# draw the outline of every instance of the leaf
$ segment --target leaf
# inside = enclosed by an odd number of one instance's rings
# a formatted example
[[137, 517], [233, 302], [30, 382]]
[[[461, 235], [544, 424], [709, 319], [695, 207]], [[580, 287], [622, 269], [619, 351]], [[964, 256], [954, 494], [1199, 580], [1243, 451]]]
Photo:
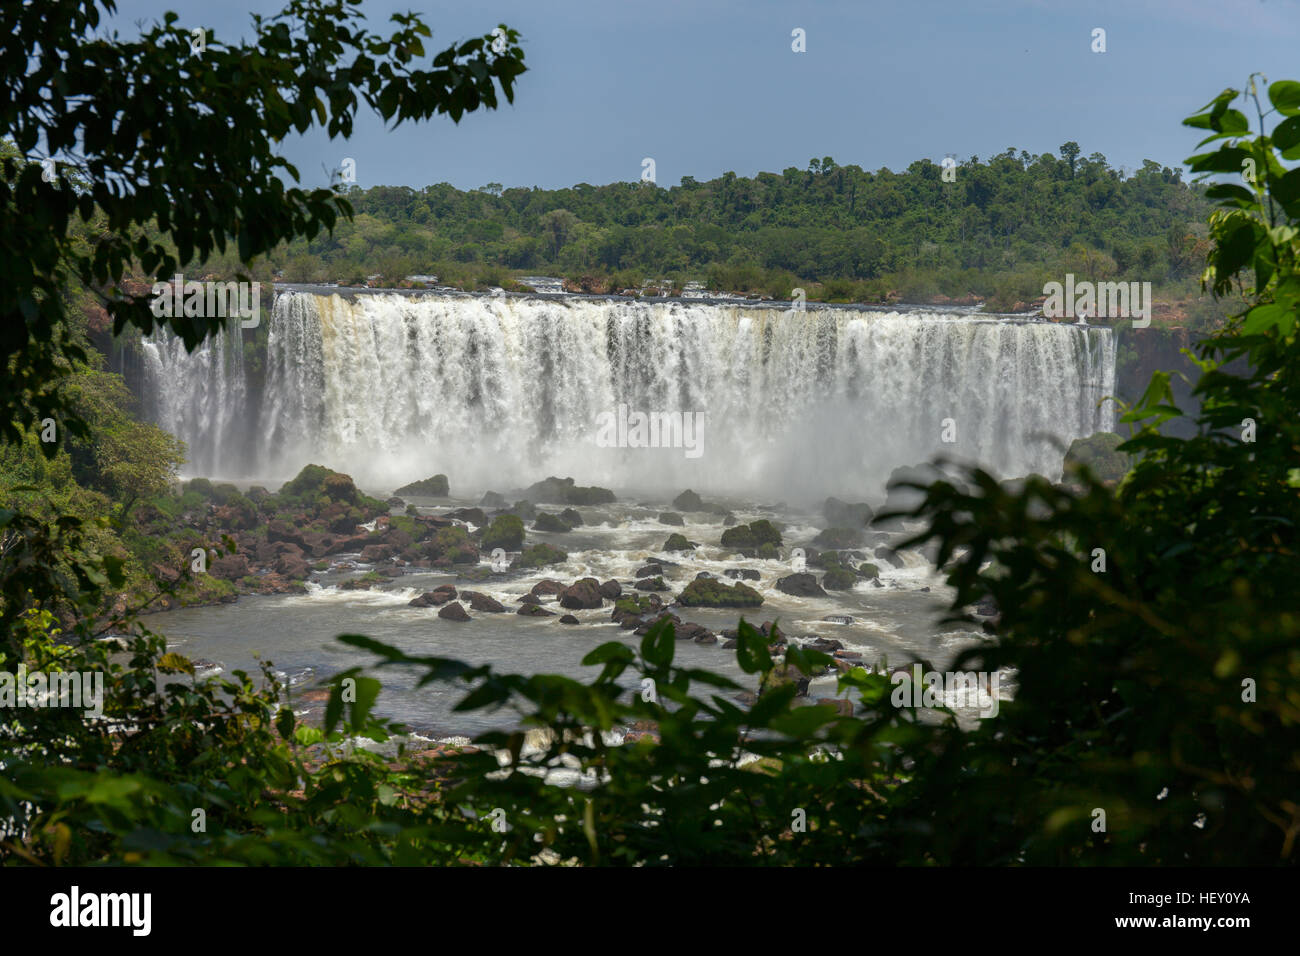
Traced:
[[1248, 313], [1242, 328], [1243, 333], [1247, 335], [1263, 334], [1276, 327], [1281, 329], [1284, 335], [1289, 333], [1293, 320], [1290, 310], [1280, 304], [1270, 303], [1253, 307]]
[[666, 618], [653, 625], [643, 638], [641, 644], [641, 653], [646, 662], [656, 667], [666, 667], [671, 664], [675, 651], [675, 638], [671, 618]]
[[1300, 116], [1300, 82], [1288, 80], [1273, 82], [1268, 89], [1268, 97], [1273, 106], [1282, 114], [1289, 117]]
[[288, 740], [293, 733], [295, 724], [295, 717], [291, 708], [286, 707], [282, 707], [277, 714], [275, 724], [277, 731], [283, 739]]
[[766, 672], [772, 668], [773, 663], [767, 648], [767, 639], [751, 625], [742, 619], [738, 625], [737, 636], [737, 661], [742, 670], [748, 673]]
[[1300, 115], [1288, 119], [1279, 124], [1274, 130], [1271, 138], [1275, 147], [1282, 151], [1282, 157], [1289, 160], [1300, 159]]

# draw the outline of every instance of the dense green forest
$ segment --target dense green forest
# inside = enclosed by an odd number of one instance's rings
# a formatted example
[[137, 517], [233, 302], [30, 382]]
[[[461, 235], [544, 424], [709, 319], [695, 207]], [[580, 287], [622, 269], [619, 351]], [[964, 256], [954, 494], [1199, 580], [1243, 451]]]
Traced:
[[826, 301], [929, 301], [973, 295], [1005, 310], [1039, 297], [1044, 281], [1069, 271], [1085, 277], [1151, 281], [1167, 294], [1188, 295], [1203, 263], [1208, 209], [1203, 187], [1182, 181], [1181, 171], [1149, 161], [1129, 176], [1111, 167], [1100, 153], [1084, 158], [1072, 141], [1060, 147], [1061, 157], [1008, 150], [984, 162], [973, 156], [948, 172], [926, 159], [899, 173], [837, 164], [832, 158], [812, 159], [807, 168], [698, 182], [689, 177], [667, 189], [651, 183], [580, 184], [568, 189], [502, 188], [498, 183], [465, 192], [444, 183], [419, 189], [383, 186], [346, 191], [357, 215], [330, 234], [276, 251], [270, 260], [289, 282], [359, 281], [378, 272], [387, 283], [430, 272], [461, 288], [508, 284], [514, 274], [540, 271], [566, 277], [573, 287], [603, 292], [641, 289], [646, 282], [675, 291], [694, 280], [714, 289], [787, 298], [796, 285]]

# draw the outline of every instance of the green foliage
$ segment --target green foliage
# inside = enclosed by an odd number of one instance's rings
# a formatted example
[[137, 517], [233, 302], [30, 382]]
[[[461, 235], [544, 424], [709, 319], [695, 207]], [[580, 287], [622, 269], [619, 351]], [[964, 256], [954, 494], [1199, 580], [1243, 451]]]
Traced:
[[482, 536], [481, 547], [485, 550], [500, 548], [510, 551], [521, 549], [525, 536], [524, 522], [517, 516], [512, 514], [502, 514], [495, 517]]

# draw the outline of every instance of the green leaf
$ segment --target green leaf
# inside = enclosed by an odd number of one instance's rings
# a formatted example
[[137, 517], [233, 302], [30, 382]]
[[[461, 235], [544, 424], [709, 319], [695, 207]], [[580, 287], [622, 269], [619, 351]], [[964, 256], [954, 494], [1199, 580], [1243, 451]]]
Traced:
[[1300, 82], [1288, 80], [1273, 82], [1268, 88], [1268, 97], [1273, 106], [1282, 114], [1289, 117], [1300, 116]]
[[671, 664], [675, 651], [675, 640], [671, 618], [665, 618], [653, 625], [643, 638], [641, 644], [641, 653], [646, 662], [655, 667], [663, 668]]

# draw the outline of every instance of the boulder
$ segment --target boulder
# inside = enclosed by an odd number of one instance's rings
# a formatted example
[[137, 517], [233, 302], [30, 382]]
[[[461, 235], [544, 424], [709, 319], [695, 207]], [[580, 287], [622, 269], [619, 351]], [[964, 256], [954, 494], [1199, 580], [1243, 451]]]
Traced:
[[568, 524], [570, 528], [575, 528], [583, 525], [584, 521], [581, 515], [576, 509], [570, 508], [566, 508], [561, 512], [559, 517]]
[[538, 582], [531, 588], [530, 593], [537, 596], [548, 595], [557, 595], [564, 591], [566, 587], [562, 582], [554, 579], [544, 579]]
[[560, 564], [568, 560], [568, 553], [544, 543], [525, 548], [511, 564], [511, 570], [536, 568], [551, 564]]
[[831, 590], [851, 590], [858, 581], [858, 576], [854, 571], [842, 568], [836, 568], [829, 571], [824, 575], [821, 583], [823, 588]]
[[754, 607], [763, 604], [763, 597], [757, 592], [741, 582], [729, 587], [717, 580], [709, 579], [695, 579], [686, 586], [678, 597], [678, 602], [684, 606], [713, 607]]
[[664, 512], [659, 515], [658, 519], [661, 524], [673, 526], [684, 526], [684, 520], [681, 515], [674, 512]]
[[790, 595], [804, 597], [823, 597], [827, 594], [818, 583], [815, 575], [808, 573], [796, 573], [776, 580], [777, 589]]
[[508, 501], [505, 496], [493, 491], [487, 491], [479, 503], [480, 508], [484, 508], [496, 510], [508, 507]]
[[565, 614], [559, 618], [559, 623], [569, 625], [575, 625], [580, 623], [579, 619], [570, 614]]
[[861, 529], [842, 527], [834, 527], [823, 530], [814, 538], [812, 543], [819, 548], [838, 549], [845, 549], [859, 546], [865, 543], [865, 537]]
[[551, 513], [542, 512], [537, 514], [533, 526], [534, 530], [557, 533], [563, 533], [572, 530], [570, 525], [561, 518]]
[[480, 592], [468, 591], [462, 591], [460, 595], [462, 600], [468, 600], [472, 610], [490, 613], [503, 613], [507, 610], [504, 605], [487, 595]]
[[674, 508], [679, 511], [694, 512], [704, 511], [705, 507], [703, 502], [699, 495], [692, 490], [688, 489], [677, 496], [672, 503]]
[[661, 575], [664, 571], [663, 566], [656, 563], [650, 563], [634, 572], [634, 577], [638, 578], [651, 577]]
[[208, 565], [208, 573], [220, 580], [235, 581], [251, 574], [247, 556], [239, 553], [234, 553], [217, 558]]
[[588, 577], [580, 580], [571, 585], [562, 592], [559, 597], [559, 602], [562, 607], [572, 610], [579, 609], [592, 609], [599, 608], [604, 604], [598, 580]]
[[282, 541], [294, 544], [306, 551], [311, 550], [301, 530], [282, 519], [278, 519], [270, 522], [267, 529], [267, 541], [273, 543]]
[[482, 550], [490, 551], [496, 548], [501, 548], [507, 551], [517, 551], [522, 547], [525, 535], [523, 522], [517, 515], [503, 514], [494, 518], [488, 528], [484, 531], [480, 544]]
[[438, 617], [447, 620], [462, 622], [472, 620], [460, 602], [452, 602], [442, 607], [438, 613]]
[[611, 579], [601, 583], [599, 589], [602, 596], [607, 599], [612, 600], [616, 600], [622, 595], [622, 586], [615, 580]]
[[670, 590], [661, 576], [650, 578], [644, 578], [635, 582], [634, 587], [640, 591], [666, 591]]
[[739, 580], [754, 580], [756, 581], [760, 579], [760, 571], [752, 569], [727, 569], [723, 572], [726, 577]]
[[553, 612], [549, 611], [537, 604], [525, 603], [518, 609], [516, 613], [521, 616], [543, 617], [550, 616], [555, 616]]
[[666, 551], [681, 551], [692, 550], [698, 546], [694, 543], [690, 542], [681, 534], [675, 533], [669, 536], [661, 550]]
[[873, 509], [865, 503], [856, 503], [850, 504], [833, 497], [828, 497], [823, 506], [823, 515], [828, 523], [832, 526], [853, 529], [860, 529], [866, 526], [871, 520], [874, 514]]

